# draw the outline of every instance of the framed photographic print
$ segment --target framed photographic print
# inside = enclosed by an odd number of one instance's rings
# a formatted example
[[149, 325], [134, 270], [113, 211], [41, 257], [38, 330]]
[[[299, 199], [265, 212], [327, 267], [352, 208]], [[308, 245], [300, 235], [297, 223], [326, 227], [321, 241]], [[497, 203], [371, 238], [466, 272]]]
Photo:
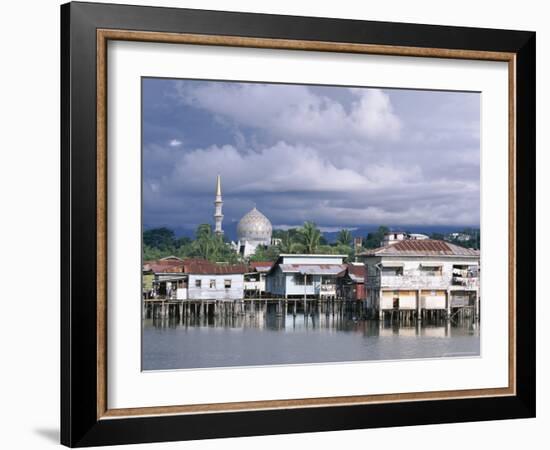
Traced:
[[71, 2], [61, 7], [62, 110], [62, 380], [62, 444], [84, 446], [532, 417], [535, 413], [535, 33], [531, 32]]

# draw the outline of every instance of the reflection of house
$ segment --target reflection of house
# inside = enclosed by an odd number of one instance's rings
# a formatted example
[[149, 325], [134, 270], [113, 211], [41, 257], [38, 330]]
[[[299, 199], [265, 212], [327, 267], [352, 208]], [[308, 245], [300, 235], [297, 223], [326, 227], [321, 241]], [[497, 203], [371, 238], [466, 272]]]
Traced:
[[229, 300], [242, 299], [244, 295], [244, 274], [248, 271], [245, 265], [216, 264], [202, 259], [189, 259], [183, 260], [179, 259], [170, 261], [162, 260], [144, 263], [144, 274], [153, 274], [153, 297], [183, 300]]
[[287, 254], [281, 254], [267, 275], [266, 289], [271, 295], [289, 298], [307, 297], [322, 298], [336, 298], [336, 276], [346, 267], [343, 263], [344, 255]]
[[245, 297], [259, 297], [263, 296], [266, 290], [266, 278], [267, 274], [273, 265], [274, 263], [270, 261], [265, 261], [259, 262], [250, 262], [248, 272], [244, 274], [244, 291]]
[[347, 300], [365, 300], [365, 265], [362, 263], [351, 263], [346, 265], [345, 269], [337, 275], [337, 297]]
[[367, 306], [371, 311], [378, 312], [381, 316], [384, 311], [397, 310], [416, 310], [418, 314], [423, 310], [441, 310], [450, 315], [453, 308], [472, 307], [479, 314], [479, 251], [465, 248], [439, 240], [403, 240], [390, 245], [367, 251], [359, 255], [365, 262], [367, 269], [366, 282], [367, 294]]

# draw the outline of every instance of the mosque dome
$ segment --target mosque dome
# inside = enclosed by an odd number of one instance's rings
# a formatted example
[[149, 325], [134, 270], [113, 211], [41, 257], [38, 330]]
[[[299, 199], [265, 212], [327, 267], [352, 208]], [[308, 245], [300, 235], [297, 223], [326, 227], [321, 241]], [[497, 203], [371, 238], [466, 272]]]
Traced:
[[269, 245], [271, 241], [272, 233], [272, 224], [263, 214], [254, 207], [254, 208], [242, 217], [238, 224], [237, 229], [238, 238], [240, 242], [251, 241], [262, 243]]

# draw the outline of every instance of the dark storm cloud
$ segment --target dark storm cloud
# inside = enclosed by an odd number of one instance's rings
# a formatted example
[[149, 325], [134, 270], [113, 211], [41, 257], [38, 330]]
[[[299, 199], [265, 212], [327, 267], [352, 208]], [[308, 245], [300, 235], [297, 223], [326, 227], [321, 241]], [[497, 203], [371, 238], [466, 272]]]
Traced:
[[480, 109], [478, 93], [465, 93], [378, 89], [164, 80], [145, 78], [143, 103], [144, 225], [149, 226], [167, 225], [176, 228], [193, 229], [198, 223], [212, 223], [215, 178], [218, 173], [222, 176], [225, 223], [235, 222], [256, 205], [275, 225], [297, 225], [309, 219], [326, 228], [354, 227], [372, 224], [479, 225]]

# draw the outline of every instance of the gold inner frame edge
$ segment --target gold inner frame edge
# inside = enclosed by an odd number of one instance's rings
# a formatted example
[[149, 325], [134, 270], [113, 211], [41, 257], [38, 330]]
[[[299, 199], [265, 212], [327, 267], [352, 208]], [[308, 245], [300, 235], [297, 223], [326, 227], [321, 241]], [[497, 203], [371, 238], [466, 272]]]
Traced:
[[[125, 417], [228, 412], [357, 405], [365, 404], [507, 396], [516, 395], [516, 234], [515, 230], [516, 212], [515, 130], [516, 126], [516, 53], [453, 49], [396, 46], [334, 42], [242, 37], [233, 36], [154, 32], [110, 29], [98, 29], [96, 54], [97, 110], [97, 272], [97, 419], [113, 419]], [[509, 169], [508, 199], [509, 211], [508, 223], [509, 277], [508, 295], [509, 307], [509, 354], [508, 387], [497, 388], [366, 395], [254, 401], [189, 405], [153, 406], [148, 407], [108, 409], [107, 400], [107, 222], [107, 46], [108, 40], [148, 42], [178, 44], [209, 45], [289, 50], [315, 51], [403, 56], [498, 61], [508, 62], [509, 84], [509, 143], [508, 147]]]

